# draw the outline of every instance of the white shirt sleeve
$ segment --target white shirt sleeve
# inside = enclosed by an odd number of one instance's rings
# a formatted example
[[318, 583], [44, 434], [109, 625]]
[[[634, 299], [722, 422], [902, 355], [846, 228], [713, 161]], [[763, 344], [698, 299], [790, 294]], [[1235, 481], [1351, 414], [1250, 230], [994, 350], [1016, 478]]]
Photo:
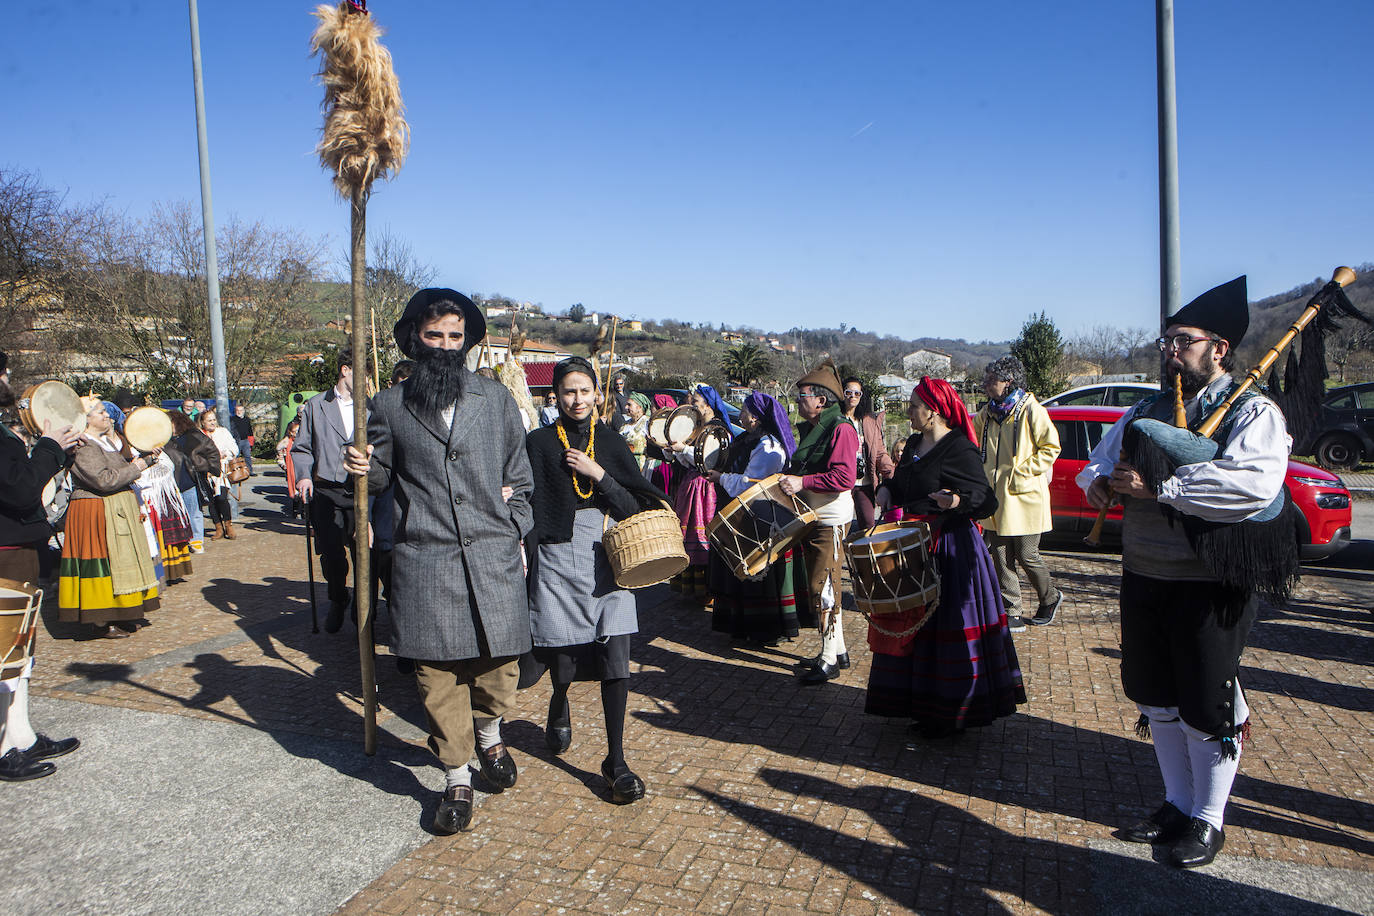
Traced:
[[721, 475], [720, 483], [732, 499], [737, 497], [757, 481], [780, 472], [785, 464], [787, 456], [783, 446], [772, 436], [764, 436], [752, 451], [747, 466], [742, 474], [725, 473]]
[[1090, 454], [1088, 462], [1075, 478], [1075, 482], [1086, 493], [1096, 478], [1109, 476], [1114, 468], [1119, 458], [1125, 429], [1129, 422], [1134, 419], [1135, 411], [1130, 409], [1110, 428]]
[[1208, 521], [1223, 522], [1240, 521], [1271, 504], [1284, 485], [1292, 439], [1287, 433], [1282, 413], [1271, 401], [1257, 396], [1238, 408], [1231, 434], [1220, 454], [1214, 460], [1178, 467], [1174, 476], [1161, 483], [1158, 501]]

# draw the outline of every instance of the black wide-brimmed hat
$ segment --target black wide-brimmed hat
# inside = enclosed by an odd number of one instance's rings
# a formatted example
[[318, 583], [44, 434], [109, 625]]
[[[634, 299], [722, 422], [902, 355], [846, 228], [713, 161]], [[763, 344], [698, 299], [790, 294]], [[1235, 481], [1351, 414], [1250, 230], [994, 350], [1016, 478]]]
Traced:
[[1247, 332], [1250, 318], [1249, 313], [1246, 275], [1220, 285], [1200, 295], [1169, 318], [1167, 324], [1196, 327], [1209, 331], [1230, 343], [1232, 349], [1237, 348]]
[[407, 357], [414, 358], [416, 354], [409, 348], [411, 328], [425, 309], [432, 303], [444, 300], [452, 301], [461, 307], [464, 317], [465, 346], [472, 348], [486, 336], [486, 322], [482, 311], [467, 297], [451, 289], [443, 288], [428, 288], [417, 291], [408, 302], [401, 317], [394, 326], [393, 333], [398, 347]]

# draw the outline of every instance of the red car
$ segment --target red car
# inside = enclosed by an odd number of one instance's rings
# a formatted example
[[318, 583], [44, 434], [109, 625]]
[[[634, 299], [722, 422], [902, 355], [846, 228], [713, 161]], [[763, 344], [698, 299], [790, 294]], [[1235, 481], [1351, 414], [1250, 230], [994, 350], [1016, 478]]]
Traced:
[[[1087, 535], [1096, 519], [1098, 512], [1089, 506], [1074, 479], [1086, 464], [1090, 452], [1127, 408], [1094, 406], [1090, 407], [1048, 407], [1047, 411], [1059, 433], [1062, 451], [1054, 466], [1050, 491], [1055, 533]], [[1296, 534], [1303, 561], [1327, 559], [1349, 544], [1351, 537], [1351, 498], [1349, 492], [1336, 475], [1311, 465], [1295, 461], [1288, 461], [1287, 486], [1301, 517]], [[1104, 531], [1104, 542], [1120, 544], [1121, 508], [1115, 506], [1109, 513]]]

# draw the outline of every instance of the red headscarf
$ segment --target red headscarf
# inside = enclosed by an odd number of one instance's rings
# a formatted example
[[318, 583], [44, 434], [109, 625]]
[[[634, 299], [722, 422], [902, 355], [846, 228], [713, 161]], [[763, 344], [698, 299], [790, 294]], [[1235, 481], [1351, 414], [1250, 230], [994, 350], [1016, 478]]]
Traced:
[[673, 408], [678, 406], [677, 402], [671, 395], [665, 394], [658, 394], [654, 396], [654, 405], [656, 409]]
[[974, 445], [978, 446], [978, 439], [970, 416], [962, 400], [947, 381], [924, 376], [915, 388], [917, 395], [931, 409], [941, 415], [952, 430], [962, 430]]

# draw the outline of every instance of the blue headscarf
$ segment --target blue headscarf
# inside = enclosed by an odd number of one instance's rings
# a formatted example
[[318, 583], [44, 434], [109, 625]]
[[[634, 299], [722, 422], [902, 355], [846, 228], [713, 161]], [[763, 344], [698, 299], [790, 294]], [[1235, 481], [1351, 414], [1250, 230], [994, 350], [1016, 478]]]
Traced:
[[105, 411], [110, 418], [116, 430], [122, 434], [125, 416], [122, 410], [112, 402], [108, 401], [102, 401], [101, 403]]
[[711, 408], [714, 414], [720, 419], [729, 439], [733, 439], [735, 431], [730, 423], [728, 411], [724, 402], [720, 395], [711, 385], [699, 384], [695, 390], [707, 403]]
[[795, 451], [796, 445], [789, 418], [785, 410], [774, 397], [759, 391], [753, 391], [744, 403], [745, 409], [759, 420], [764, 432], [778, 440], [782, 445], [789, 459]]

